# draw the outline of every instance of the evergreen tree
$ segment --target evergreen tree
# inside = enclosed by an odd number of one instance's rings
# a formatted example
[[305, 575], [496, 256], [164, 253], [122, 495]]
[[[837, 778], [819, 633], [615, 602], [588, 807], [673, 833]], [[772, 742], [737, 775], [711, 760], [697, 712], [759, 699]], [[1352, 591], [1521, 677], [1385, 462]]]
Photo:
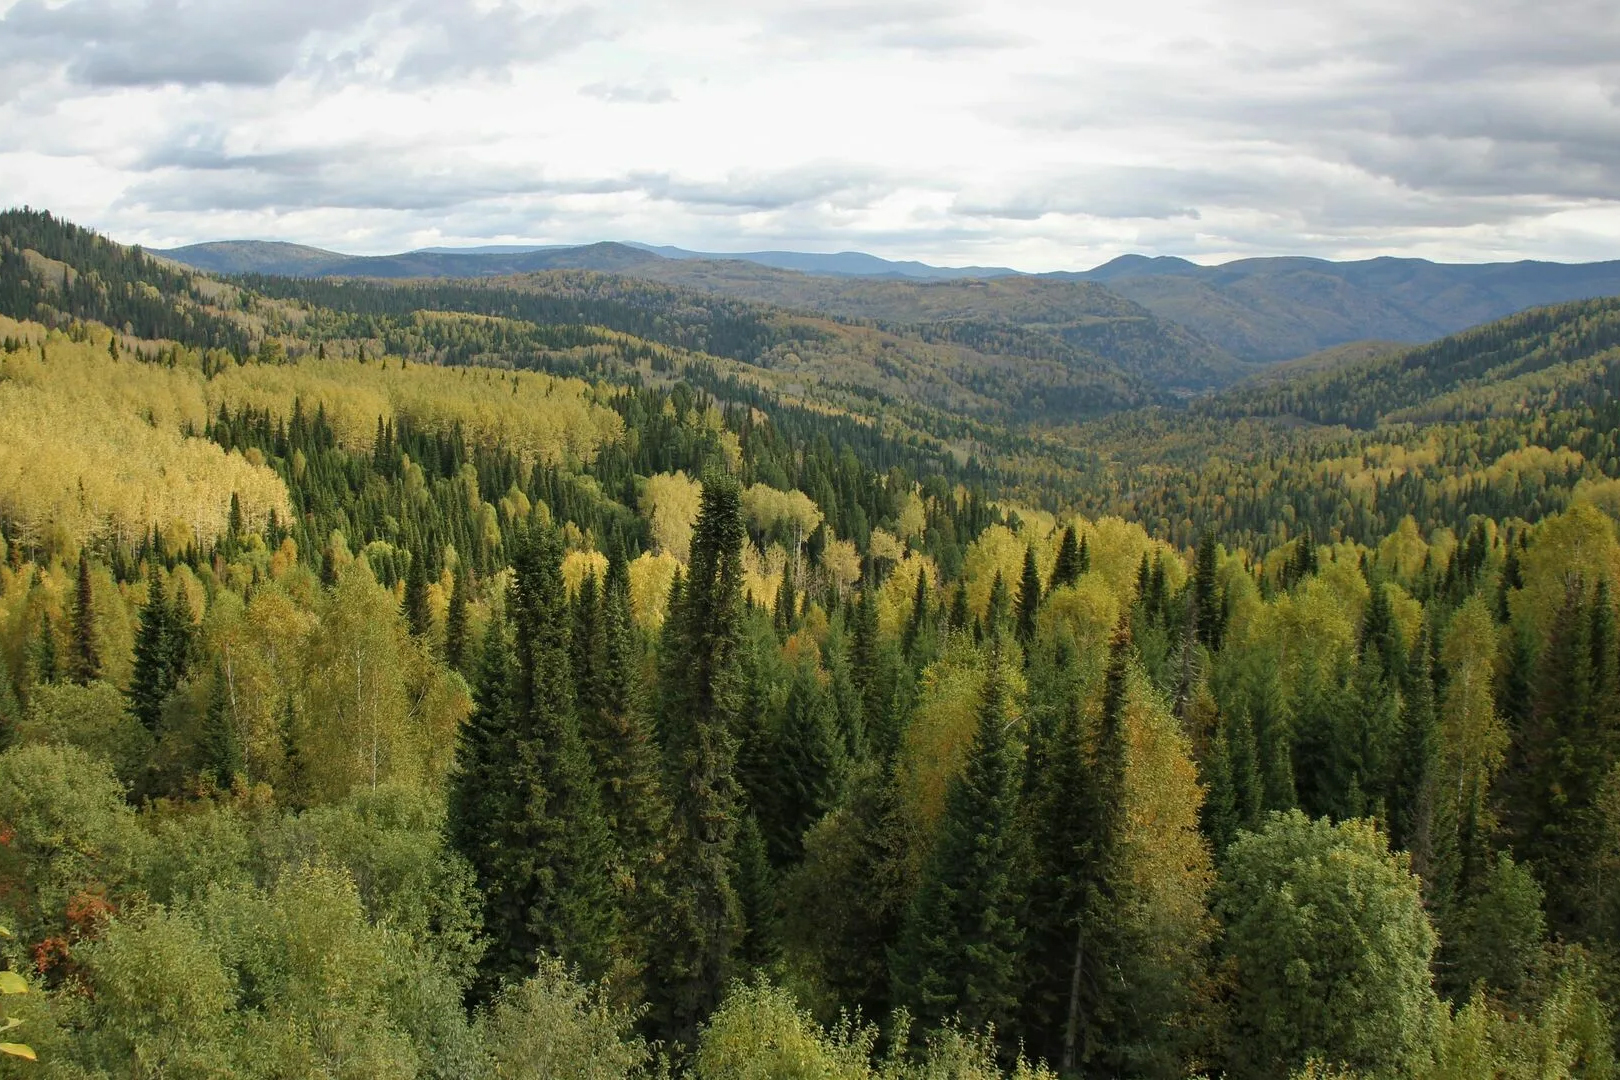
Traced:
[[1064, 530], [1048, 588], [1048, 592], [1075, 584], [1083, 572], [1081, 564], [1081, 553], [1075, 530], [1072, 525]]
[[458, 749], [457, 789], [452, 804], [459, 845], [479, 872], [486, 896], [486, 927], [493, 939], [484, 961], [489, 983], [524, 975], [543, 953], [561, 956], [594, 979], [606, 973], [619, 920], [611, 874], [615, 859], [586, 748], [578, 730], [569, 653], [569, 612], [560, 570], [562, 542], [548, 529], [524, 539], [514, 560], [514, 578], [508, 608], [516, 647], [508, 661], [501, 635], [491, 628], [475, 716]]
[[797, 862], [802, 855], [804, 834], [837, 802], [845, 769], [845, 758], [837, 723], [835, 706], [813, 661], [802, 661], [795, 666], [777, 745], [777, 762], [770, 832], [765, 839], [774, 864], [781, 867]]
[[1410, 851], [1415, 871], [1428, 880], [1433, 873], [1435, 785], [1440, 753], [1439, 713], [1436, 705], [1432, 635], [1426, 619], [1405, 671], [1401, 701], [1401, 742], [1395, 769], [1393, 790], [1389, 808], [1391, 849]]
[[421, 551], [411, 553], [406, 576], [404, 599], [404, 609], [408, 627], [412, 635], [419, 639], [425, 639], [431, 629], [431, 615], [428, 601], [425, 559]]
[[928, 577], [926, 568], [919, 568], [916, 587], [913, 598], [912, 609], [905, 628], [901, 650], [907, 659], [916, 662], [920, 641], [927, 629], [929, 620]]
[[451, 669], [467, 675], [467, 656], [468, 618], [467, 593], [471, 583], [464, 573], [458, 573], [454, 579], [446, 617], [444, 652], [445, 662]]
[[776, 872], [769, 857], [767, 843], [756, 814], [746, 813], [741, 817], [734, 848], [735, 884], [744, 930], [738, 947], [736, 960], [745, 968], [758, 970], [770, 967], [779, 957], [779, 919]]
[[101, 664], [95, 620], [91, 574], [86, 550], [81, 548], [79, 556], [74, 610], [71, 626], [71, 643], [68, 674], [71, 680], [82, 685], [95, 681], [101, 675]]
[[31, 678], [37, 684], [47, 684], [55, 682], [60, 674], [55, 631], [48, 612], [41, 612], [39, 624], [29, 643]]
[[894, 998], [928, 1027], [956, 1016], [970, 1029], [992, 1024], [1005, 1029], [1014, 1016], [1020, 991], [1018, 965], [1023, 935], [1019, 923], [1018, 855], [1019, 771], [1007, 710], [1005, 676], [996, 657], [987, 676], [975, 735], [962, 773], [949, 783], [944, 816], [892, 963]]
[[1033, 546], [1027, 546], [1016, 604], [1015, 633], [1027, 656], [1034, 644], [1042, 593]]
[[134, 650], [134, 662], [128, 693], [132, 715], [149, 731], [156, 731], [161, 721], [165, 704], [175, 685], [175, 667], [171, 653], [176, 643], [170, 625], [172, 609], [164, 595], [161, 579], [155, 564], [149, 569], [147, 600], [140, 610]]
[[200, 748], [201, 754], [201, 772], [222, 789], [230, 789], [237, 775], [243, 770], [243, 755], [232, 713], [227, 672], [223, 664], [215, 662]]
[[795, 576], [795, 567], [796, 559], [790, 557], [785, 564], [773, 611], [773, 620], [778, 634], [784, 638], [796, 628], [797, 599], [798, 591]]
[[663, 653], [661, 731], [666, 741], [671, 805], [670, 845], [662, 867], [663, 908], [653, 942], [653, 1024], [669, 1039], [690, 1046], [701, 1020], [715, 1007], [731, 977], [744, 931], [743, 915], [734, 883], [733, 849], [739, 824], [736, 732], [744, 691], [738, 659], [742, 622], [741, 549], [745, 535], [738, 484], [731, 476], [715, 473], [705, 478], [700, 510], [691, 545], [690, 574], [670, 615], [670, 646]]
[[1212, 651], [1218, 649], [1223, 631], [1221, 606], [1216, 582], [1217, 560], [1217, 546], [1213, 530], [1206, 530], [1200, 539], [1196, 553], [1192, 598], [1197, 640]]
[[1218, 856], [1235, 838], [1239, 831], [1257, 829], [1263, 815], [1264, 791], [1255, 736], [1247, 707], [1240, 703], [1235, 709], [1221, 715], [1202, 770], [1203, 778], [1208, 794], [1203, 807], [1204, 830]]
[[1011, 613], [1011, 603], [1006, 583], [998, 569], [993, 578], [988, 600], [984, 628], [985, 636], [994, 641], [1005, 631]]
[[948, 619], [948, 626], [951, 631], [956, 632], [964, 631], [968, 626], [970, 617], [968, 603], [967, 587], [965, 578], [959, 578], [954, 593]]

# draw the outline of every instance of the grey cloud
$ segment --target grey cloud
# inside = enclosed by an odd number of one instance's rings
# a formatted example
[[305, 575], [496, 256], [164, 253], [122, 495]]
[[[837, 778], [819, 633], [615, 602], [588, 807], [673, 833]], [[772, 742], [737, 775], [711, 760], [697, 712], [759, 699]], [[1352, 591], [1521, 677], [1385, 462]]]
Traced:
[[379, 58], [378, 42], [393, 34], [403, 38], [402, 53], [384, 76], [414, 83], [477, 72], [500, 72], [519, 62], [541, 60], [608, 34], [588, 8], [572, 8], [553, 13], [529, 13], [509, 1], [485, 8], [471, 0], [212, 0], [74, 0], [54, 7], [43, 0], [22, 0], [0, 16], [0, 56], [64, 71], [71, 81], [94, 88], [187, 85], [271, 86], [295, 75], [356, 77]]

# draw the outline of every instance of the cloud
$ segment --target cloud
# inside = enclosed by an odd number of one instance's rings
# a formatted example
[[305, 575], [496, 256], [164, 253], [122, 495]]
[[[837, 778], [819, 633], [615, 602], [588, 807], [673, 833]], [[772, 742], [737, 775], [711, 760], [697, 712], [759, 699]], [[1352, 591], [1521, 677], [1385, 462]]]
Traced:
[[889, 256], [1055, 269], [1089, 265], [1130, 249], [1211, 258], [1290, 251], [1327, 255], [1416, 253], [1455, 258], [1620, 256], [1620, 17], [1610, 0], [1341, 0], [1333, 4], [1278, 5], [1274, 0], [1135, 0], [1128, 6], [1073, 5], [1072, 0], [684, 0], [677, 6], [638, 0], [123, 0], [0, 0], [0, 152], [0, 202], [31, 201], [150, 243], [260, 235], [376, 250], [434, 243], [640, 239], [710, 249], [864, 247]]
[[61, 70], [71, 82], [102, 90], [163, 85], [269, 87], [293, 76], [380, 77], [418, 83], [467, 73], [501, 73], [515, 63], [540, 61], [605, 35], [595, 13], [585, 8], [533, 11], [508, 1], [488, 6], [469, 0], [79, 0], [54, 5], [42, 0], [21, 0], [0, 16], [0, 53], [33, 65]]

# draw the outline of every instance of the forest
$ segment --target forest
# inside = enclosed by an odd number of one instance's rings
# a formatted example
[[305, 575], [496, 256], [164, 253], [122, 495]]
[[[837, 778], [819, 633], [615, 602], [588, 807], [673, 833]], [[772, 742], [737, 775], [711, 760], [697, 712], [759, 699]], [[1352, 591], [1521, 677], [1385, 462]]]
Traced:
[[503, 311], [448, 302], [495, 286], [281, 283], [197, 276], [49, 217], [11, 212], [0, 236], [0, 1040], [0, 1077], [453, 1077], [927, 1080], [1085, 1078], [1598, 1078], [1614, 1076], [1620, 947], [1620, 497], [1614, 300], [1540, 309], [1424, 346], [1285, 373], [1182, 405], [1148, 404], [1086, 419], [960, 417], [921, 399], [878, 408], [825, 373], [784, 378], [766, 341], [710, 353], [704, 312], [604, 277], [601, 306]]

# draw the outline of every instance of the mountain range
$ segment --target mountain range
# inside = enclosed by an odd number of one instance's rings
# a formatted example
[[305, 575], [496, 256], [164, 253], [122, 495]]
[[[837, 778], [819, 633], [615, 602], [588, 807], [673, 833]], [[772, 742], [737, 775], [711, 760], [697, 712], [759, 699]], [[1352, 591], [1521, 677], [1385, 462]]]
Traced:
[[566, 269], [619, 274], [842, 318], [905, 324], [934, 319], [971, 321], [1024, 328], [1064, 328], [1068, 337], [1115, 297], [1133, 302], [1179, 334], [1189, 350], [1187, 386], [1229, 381], [1249, 365], [1287, 360], [1363, 339], [1419, 344], [1538, 305], [1620, 294], [1620, 261], [1573, 264], [1528, 261], [1485, 264], [1450, 264], [1394, 257], [1342, 262], [1302, 257], [1252, 258], [1207, 267], [1176, 257], [1122, 256], [1089, 271], [1025, 274], [1003, 267], [944, 267], [888, 260], [857, 252], [826, 254], [779, 251], [720, 254], [633, 243], [606, 242], [576, 246], [427, 249], [385, 256], [352, 256], [308, 246], [266, 241], [226, 241], [153, 252], [197, 269], [219, 274], [248, 273], [296, 277], [433, 278], [490, 278]]

